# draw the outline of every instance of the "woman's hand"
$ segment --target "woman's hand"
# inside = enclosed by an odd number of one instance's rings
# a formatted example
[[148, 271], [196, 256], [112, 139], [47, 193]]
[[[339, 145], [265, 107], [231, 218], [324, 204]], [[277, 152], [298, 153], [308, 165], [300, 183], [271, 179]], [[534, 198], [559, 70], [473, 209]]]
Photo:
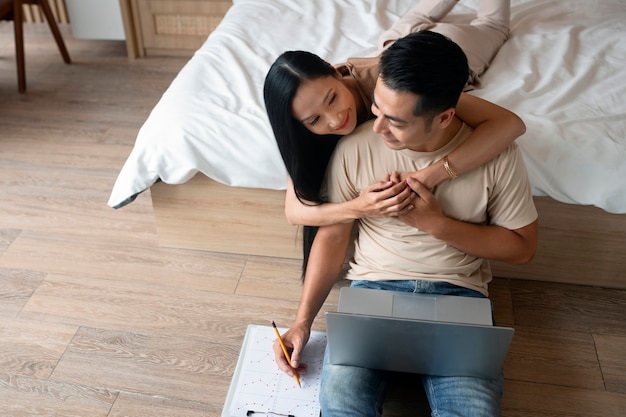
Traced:
[[[442, 182], [441, 170], [444, 170], [438, 166], [440, 164], [432, 164], [418, 171], [412, 172], [403, 173], [401, 177], [404, 182], [410, 177], [420, 182], [423, 186], [429, 190], [433, 190], [436, 186]], [[448, 174], [446, 173], [443, 179], [448, 179]]]
[[367, 187], [359, 196], [352, 201], [355, 207], [355, 211], [359, 214], [359, 218], [372, 217], [395, 217], [410, 211], [413, 207], [411, 203], [413, 197], [410, 189], [397, 172], [395, 171], [384, 179]]
[[275, 356], [275, 360], [280, 370], [293, 377], [295, 368], [299, 374], [306, 373], [307, 368], [307, 364], [303, 363], [300, 363], [301, 353], [310, 336], [310, 328], [303, 325], [301, 326], [294, 325], [286, 332], [281, 337], [283, 342], [288, 350], [292, 350], [291, 355], [291, 364], [289, 364], [277, 338], [274, 342], [273, 349]]

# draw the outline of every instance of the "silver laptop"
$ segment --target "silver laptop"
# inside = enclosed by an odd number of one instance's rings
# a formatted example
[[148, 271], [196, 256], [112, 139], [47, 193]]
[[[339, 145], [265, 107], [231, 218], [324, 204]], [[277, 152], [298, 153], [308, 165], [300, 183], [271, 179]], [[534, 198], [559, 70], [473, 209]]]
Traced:
[[347, 287], [341, 289], [338, 312], [326, 312], [328, 350], [331, 363], [395, 371], [444, 376], [473, 376], [493, 379], [499, 376], [514, 332], [514, 328], [493, 326], [490, 299], [443, 295], [421, 294]]

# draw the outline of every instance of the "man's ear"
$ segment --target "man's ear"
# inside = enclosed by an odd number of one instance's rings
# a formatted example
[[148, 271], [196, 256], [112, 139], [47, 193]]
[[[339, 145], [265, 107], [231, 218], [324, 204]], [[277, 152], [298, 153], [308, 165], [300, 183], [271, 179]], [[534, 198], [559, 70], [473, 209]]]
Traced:
[[448, 109], [439, 114], [435, 119], [439, 126], [439, 128], [443, 129], [447, 128], [452, 121], [453, 121], [455, 114], [455, 109], [451, 107], [451, 108]]

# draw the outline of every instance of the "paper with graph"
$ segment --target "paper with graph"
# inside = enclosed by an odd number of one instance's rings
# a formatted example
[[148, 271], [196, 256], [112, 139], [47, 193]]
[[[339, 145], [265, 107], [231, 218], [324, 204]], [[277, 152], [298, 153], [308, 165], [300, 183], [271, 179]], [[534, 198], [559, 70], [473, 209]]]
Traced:
[[[290, 377], [279, 370], [275, 362], [272, 348], [276, 335], [271, 326], [248, 325], [247, 330], [234, 374], [222, 413], [222, 417], [262, 417], [267, 416], [320, 417], [319, 391], [324, 352], [326, 344], [326, 333], [313, 331], [304, 351], [301, 361], [308, 364], [307, 373], [300, 376], [301, 388], [297, 384], [294, 378]], [[278, 329], [282, 334], [287, 329]]]

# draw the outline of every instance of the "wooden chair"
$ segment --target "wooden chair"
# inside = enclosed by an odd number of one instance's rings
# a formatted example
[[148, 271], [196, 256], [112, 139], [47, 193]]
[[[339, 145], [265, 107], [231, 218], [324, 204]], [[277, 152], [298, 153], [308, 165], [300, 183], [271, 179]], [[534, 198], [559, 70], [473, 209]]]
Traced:
[[18, 92], [23, 94], [26, 90], [25, 61], [24, 50], [23, 23], [24, 19], [23, 4], [39, 4], [51, 30], [60, 52], [65, 63], [70, 64], [71, 60], [58, 27], [48, 0], [0, 0], [0, 20], [14, 20], [15, 41], [18, 82]]

